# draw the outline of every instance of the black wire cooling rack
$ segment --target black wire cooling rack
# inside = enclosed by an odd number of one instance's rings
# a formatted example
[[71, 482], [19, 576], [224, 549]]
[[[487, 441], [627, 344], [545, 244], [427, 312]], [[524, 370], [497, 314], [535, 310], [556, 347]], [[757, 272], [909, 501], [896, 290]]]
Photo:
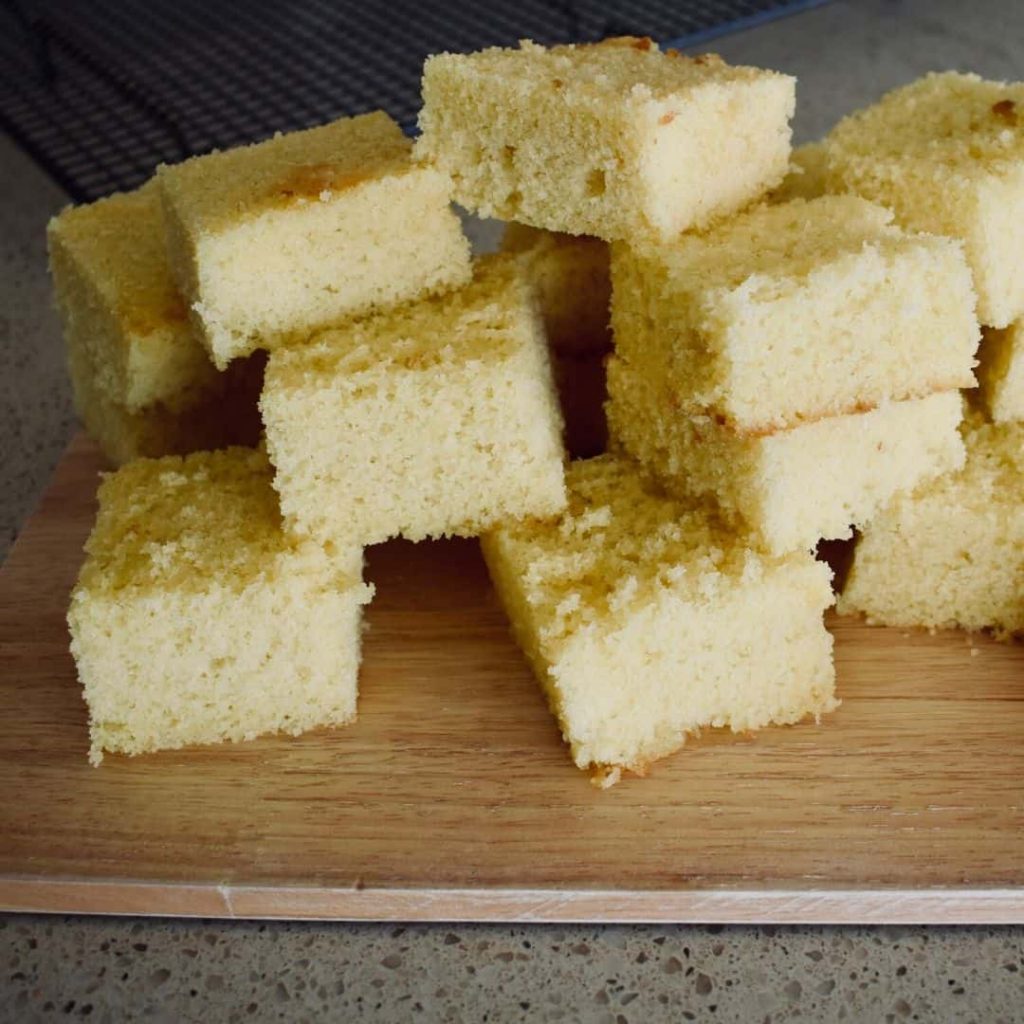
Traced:
[[424, 56], [435, 51], [468, 51], [528, 38], [545, 43], [594, 40], [618, 34], [646, 35], [679, 46], [699, 45], [714, 36], [815, 5], [825, 0], [629, 0], [610, 2], [524, 0], [362, 3], [337, 0], [0, 0], [0, 124], [78, 202], [140, 185], [157, 164], [358, 113], [382, 107], [411, 131], [419, 105], [419, 78]]

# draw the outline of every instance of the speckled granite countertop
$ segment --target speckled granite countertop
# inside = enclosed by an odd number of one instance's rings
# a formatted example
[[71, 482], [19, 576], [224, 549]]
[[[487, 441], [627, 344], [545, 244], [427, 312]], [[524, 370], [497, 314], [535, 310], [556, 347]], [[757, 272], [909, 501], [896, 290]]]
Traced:
[[[350, 1019], [474, 1021], [539, 1020], [638, 1022], [693, 1020], [776, 1022], [798, 1018], [861, 1021], [1024, 1022], [1024, 928], [889, 928], [425, 926], [172, 921], [0, 916], [0, 1020], [23, 1021], [82, 1016], [101, 1021], [141, 1017], [161, 1021]], [[961, 68], [997, 78], [1024, 79], [1024, 5], [1017, 0], [865, 0], [832, 5], [718, 42], [715, 46], [727, 59], [778, 68], [798, 74], [797, 140], [815, 138], [843, 113], [930, 69]], [[0, 376], [0, 553], [4, 553], [43, 488], [74, 425], [45, 271], [44, 224], [65, 198], [8, 140], [0, 140], [0, 342], [5, 370]]]

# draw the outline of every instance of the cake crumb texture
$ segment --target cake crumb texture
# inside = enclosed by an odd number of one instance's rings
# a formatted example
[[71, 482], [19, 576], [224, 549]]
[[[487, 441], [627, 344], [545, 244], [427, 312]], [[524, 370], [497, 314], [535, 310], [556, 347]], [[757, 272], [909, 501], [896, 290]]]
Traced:
[[962, 415], [962, 398], [958, 391], [943, 392], [924, 398], [883, 404], [868, 412], [826, 418], [794, 428], [763, 435], [740, 435], [711, 418], [675, 415], [671, 394], [632, 372], [627, 363], [613, 355], [608, 366], [610, 444], [640, 461], [669, 491], [675, 495], [714, 500], [739, 529], [746, 529], [772, 553], [813, 548], [819, 541], [849, 538], [851, 527], [868, 522], [898, 491], [962, 466], [965, 451], [957, 429]]
[[1018, 271], [1024, 256], [1024, 137], [1019, 120], [1024, 114], [1024, 84], [984, 80], [977, 75], [947, 72], [930, 74], [885, 95], [877, 104], [842, 119], [825, 138], [828, 190], [854, 192], [891, 208], [904, 226], [962, 240], [974, 276], [980, 322], [1002, 328], [1024, 314], [1024, 276]]
[[870, 623], [906, 627], [989, 629], [1004, 637], [1024, 635], [1024, 423], [991, 424], [974, 414], [963, 425], [967, 455], [965, 467], [897, 497], [860, 532], [851, 569], [837, 607], [842, 614], [864, 613]]
[[643, 774], [651, 762], [680, 748], [688, 735], [707, 727], [726, 727], [738, 732], [815, 717], [835, 708], [831, 637], [823, 626], [822, 613], [832, 602], [829, 568], [806, 552], [774, 558], [754, 552], [708, 508], [670, 500], [626, 459], [607, 455], [572, 463], [567, 471], [568, 507], [557, 519], [506, 522], [482, 538], [485, 559], [518, 641], [540, 680], [578, 767], [593, 770], [599, 785], [612, 784], [623, 769]]
[[362, 553], [358, 547], [334, 548], [291, 537], [283, 530], [266, 456], [257, 450], [235, 448], [180, 457], [137, 460], [102, 480], [96, 524], [86, 544], [86, 559], [73, 592], [68, 617], [74, 655], [90, 717], [90, 760], [98, 765], [105, 752], [135, 754], [198, 743], [248, 739], [264, 733], [282, 731], [293, 735], [316, 726], [342, 724], [355, 718], [361, 608], [372, 593], [361, 581]]
[[455, 200], [475, 213], [553, 230], [608, 239], [668, 237], [731, 213], [779, 183], [786, 172], [790, 147], [790, 121], [795, 105], [795, 79], [775, 72], [729, 65], [713, 54], [690, 58], [673, 51], [663, 53], [650, 40], [625, 38], [597, 44], [544, 47], [525, 40], [518, 49], [493, 48], [467, 55], [445, 53], [427, 58], [422, 83], [423, 105], [415, 157], [452, 175]]
[[332, 323], [464, 284], [470, 276], [468, 242], [449, 203], [450, 181], [436, 170], [410, 163], [410, 144], [394, 121], [380, 111], [272, 138], [253, 145], [205, 155], [159, 169], [158, 177], [167, 220], [171, 265], [201, 337], [218, 368], [258, 348], [272, 348]]
[[117, 194], [86, 205], [67, 207], [48, 224], [48, 245], [55, 297], [69, 351], [79, 364], [89, 361], [96, 391], [131, 414], [159, 402], [174, 411], [197, 403], [217, 389], [217, 373], [189, 322], [187, 306], [176, 288], [166, 254], [164, 219], [155, 182], [151, 181], [134, 192]]
[[285, 518], [291, 529], [326, 540], [346, 538], [365, 545], [398, 535], [414, 540], [443, 535], [471, 536], [507, 517], [556, 514], [564, 505], [562, 425], [540, 316], [531, 290], [514, 256], [482, 258], [472, 283], [456, 293], [426, 300], [318, 335], [307, 344], [271, 353], [261, 403], [269, 452]]
[[680, 411], [710, 415], [741, 433], [761, 434], [815, 420], [870, 409], [886, 401], [922, 397], [940, 391], [974, 386], [975, 354], [980, 336], [970, 272], [958, 243], [946, 238], [909, 234], [892, 224], [890, 211], [853, 196], [826, 196], [813, 200], [758, 206], [702, 234], [690, 233], [668, 245], [633, 248], [621, 242], [612, 247], [612, 322], [617, 354], [637, 375], [646, 375], [670, 392]]

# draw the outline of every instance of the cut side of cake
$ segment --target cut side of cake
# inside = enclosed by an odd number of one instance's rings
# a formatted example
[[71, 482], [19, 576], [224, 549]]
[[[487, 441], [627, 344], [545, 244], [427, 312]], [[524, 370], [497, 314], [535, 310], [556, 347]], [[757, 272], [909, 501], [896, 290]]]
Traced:
[[861, 531], [838, 608], [842, 614], [864, 614], [870, 623], [906, 627], [990, 629], [1003, 637], [1024, 637], [1024, 423], [991, 424], [974, 417], [965, 424], [966, 463], [961, 471], [943, 476], [907, 494], [900, 494]]
[[88, 360], [96, 391], [130, 415], [159, 402], [171, 409], [182, 409], [206, 398], [218, 389], [217, 373], [189, 320], [187, 306], [177, 290], [167, 259], [163, 216], [157, 186], [151, 181], [135, 192], [114, 195], [90, 204], [65, 209], [48, 225], [48, 245], [55, 296], [70, 357], [80, 367]]
[[608, 362], [608, 420], [612, 443], [642, 463], [669, 491], [684, 498], [713, 498], [738, 527], [746, 528], [772, 553], [813, 548], [819, 540], [850, 537], [851, 527], [866, 522], [899, 491], [962, 466], [964, 451], [958, 428], [962, 415], [962, 398], [956, 390], [923, 398], [883, 404], [868, 412], [825, 418], [802, 426], [762, 435], [737, 433], [712, 418], [680, 415], [671, 390], [632, 370], [628, 363], [614, 355]]
[[835, 708], [832, 639], [822, 623], [822, 612], [833, 603], [829, 569], [806, 552], [773, 559], [756, 553], [708, 511], [668, 499], [625, 459], [607, 455], [571, 464], [567, 474], [569, 506], [557, 519], [508, 522], [482, 537], [484, 557], [516, 637], [540, 681], [578, 767], [591, 770], [602, 786], [616, 781], [623, 768], [643, 775], [651, 762], [681, 748], [687, 736], [713, 726], [740, 732], [819, 716]]
[[349, 538], [366, 545], [399, 535], [412, 540], [445, 535], [474, 535], [503, 519], [525, 515], [553, 515], [565, 505], [562, 423], [553, 384], [547, 347], [534, 297], [514, 258], [497, 256], [480, 260], [473, 282], [464, 289], [323, 333], [309, 343], [271, 353], [261, 403], [268, 448], [285, 518], [294, 530], [326, 540]]
[[410, 143], [387, 115], [377, 112], [266, 140], [257, 144], [203, 156], [158, 169], [158, 179], [166, 212], [172, 268], [202, 337], [218, 368], [258, 348], [272, 348], [290, 339], [342, 320], [464, 284], [470, 276], [468, 243], [449, 203], [450, 182], [442, 172], [410, 162]]
[[980, 322], [1002, 328], [1024, 314], [1024, 278], [1019, 269], [1024, 259], [1024, 135], [1020, 120], [1024, 115], [1024, 84], [982, 80], [977, 75], [950, 72], [928, 75], [883, 97], [876, 105], [842, 119], [825, 139], [829, 191], [852, 191], [891, 208], [903, 226], [961, 239], [974, 276]]
[[279, 730], [294, 735], [317, 726], [344, 724], [355, 719], [362, 608], [372, 593], [361, 581], [362, 551], [358, 547], [332, 548], [289, 536], [283, 529], [266, 457], [258, 451], [237, 449], [134, 462], [104, 479], [99, 491], [99, 511], [69, 610], [71, 646], [89, 710], [92, 763], [99, 764], [105, 752], [136, 754], [194, 744], [246, 739]]
[[427, 58], [424, 68], [417, 158], [452, 175], [455, 200], [475, 213], [557, 231], [614, 239], [648, 237], [667, 238], [735, 211], [781, 181], [787, 169], [796, 80], [775, 72], [729, 65], [713, 54], [690, 58], [673, 51], [662, 53], [649, 39], [626, 37], [597, 44], [544, 47], [525, 40], [518, 49], [493, 48], [467, 55], [445, 53]]
[[588, 457], [604, 452], [608, 436], [603, 406], [606, 398], [604, 361], [611, 348], [609, 316], [610, 289], [608, 244], [597, 238], [560, 234], [513, 223], [507, 226], [502, 241], [502, 251], [515, 254], [537, 297], [551, 353], [554, 374], [565, 424], [566, 447], [572, 457]]
[[982, 398], [993, 422], [1004, 422], [1024, 420], [1024, 322], [1016, 321], [1006, 329], [986, 328], [979, 354], [980, 362], [978, 373]]
[[815, 420], [870, 409], [886, 401], [926, 396], [939, 391], [975, 386], [974, 357], [980, 336], [970, 273], [958, 243], [946, 238], [908, 234], [891, 224], [891, 213], [855, 196], [825, 196], [814, 200], [756, 207], [702, 234], [687, 234], [667, 245], [636, 247], [615, 243], [612, 258], [612, 323], [617, 353], [635, 375], [645, 376], [671, 394], [675, 409], [712, 417], [738, 433], [761, 434]]

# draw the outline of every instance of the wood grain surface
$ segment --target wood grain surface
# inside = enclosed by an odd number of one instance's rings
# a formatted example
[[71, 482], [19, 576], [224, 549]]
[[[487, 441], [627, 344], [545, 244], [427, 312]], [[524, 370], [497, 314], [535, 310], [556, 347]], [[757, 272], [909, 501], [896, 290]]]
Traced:
[[827, 720], [743, 737], [710, 734], [654, 768], [652, 775], [599, 792], [572, 765], [537, 687], [508, 633], [474, 542], [390, 543], [369, 551], [368, 577], [378, 585], [368, 624], [358, 723], [342, 730], [106, 761], [96, 770], [87, 764], [86, 714], [68, 648], [64, 615], [93, 514], [99, 459], [89, 441], [75, 440], [0, 576], [0, 907], [24, 910], [425, 920], [929, 921], [1024, 922], [1024, 648], [963, 635], [869, 628], [856, 621], [833, 619], [841, 708]]

